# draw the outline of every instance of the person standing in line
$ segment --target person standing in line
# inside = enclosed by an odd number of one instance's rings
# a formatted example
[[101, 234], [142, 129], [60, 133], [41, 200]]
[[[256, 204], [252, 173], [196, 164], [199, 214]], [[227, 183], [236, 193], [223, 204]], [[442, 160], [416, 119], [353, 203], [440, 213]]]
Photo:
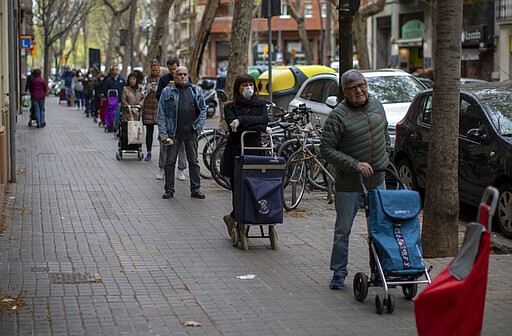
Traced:
[[75, 76], [75, 72], [70, 70], [70, 66], [65, 66], [64, 71], [61, 77], [64, 81], [65, 88], [66, 94], [67, 106], [70, 107], [72, 106], [72, 91], [73, 93], [72, 85], [73, 79]]
[[72, 88], [73, 86], [75, 97], [75, 104], [77, 108], [77, 110], [82, 110], [83, 104], [83, 92], [84, 88], [83, 81], [84, 78], [80, 70], [78, 70], [76, 75], [73, 79]]
[[[106, 100], [105, 78], [105, 74], [103, 72], [99, 72], [96, 77], [94, 89], [94, 97], [93, 118], [93, 122], [95, 122], [96, 124], [101, 109], [102, 107], [102, 100]], [[106, 105], [106, 101], [104, 104]]]
[[[224, 108], [225, 120], [229, 127], [229, 133], [223, 156], [220, 173], [229, 178], [231, 186], [234, 186], [234, 169], [235, 157], [241, 155], [241, 134], [245, 131], [252, 130], [261, 132], [266, 131], [268, 123], [268, 116], [265, 102], [258, 97], [254, 78], [248, 74], [243, 74], [236, 77], [233, 88], [233, 101], [227, 104]], [[230, 213], [225, 215], [223, 218], [228, 230], [228, 234], [231, 236], [236, 223], [234, 212], [235, 202], [233, 188], [232, 189], [232, 209]], [[245, 145], [251, 147], [257, 147], [261, 146], [260, 133], [248, 133], [244, 138]]]
[[[176, 56], [171, 56], [167, 61], [167, 67], [169, 71], [168, 73], [160, 77], [156, 94], [157, 99], [159, 100], [163, 89], [167, 86], [174, 84], [174, 73], [176, 69], [179, 65], [179, 60]], [[184, 147], [180, 148], [178, 156], [178, 171], [176, 176], [178, 180], [185, 181], [186, 177], [184, 172], [187, 167], [187, 159]], [[164, 166], [166, 161], [165, 154], [166, 152], [162, 146], [160, 146], [159, 161], [159, 166], [160, 170], [155, 177], [158, 179], [164, 179]]]
[[138, 81], [138, 76], [132, 72], [128, 76], [127, 84], [123, 88], [122, 101], [123, 113], [121, 117], [122, 121], [126, 121], [131, 120], [128, 112], [127, 105], [140, 105], [143, 99], [142, 88]]
[[165, 146], [166, 151], [165, 174], [165, 192], [162, 197], [167, 200], [174, 196], [174, 191], [175, 167], [179, 149], [183, 145], [186, 151], [189, 168], [191, 198], [205, 199], [205, 195], [200, 191], [200, 167], [198, 161], [198, 137], [204, 127], [206, 119], [206, 105], [200, 88], [189, 82], [188, 71], [183, 65], [176, 68], [174, 76], [174, 84], [164, 88], [160, 97], [158, 110], [157, 114], [159, 137], [162, 146]]
[[45, 117], [45, 99], [47, 91], [47, 84], [41, 76], [41, 71], [38, 67], [33, 70], [33, 76], [29, 83], [29, 87], [31, 95], [32, 104], [34, 107], [36, 120], [37, 124], [37, 128], [46, 126]]
[[89, 70], [89, 71], [83, 79], [83, 94], [86, 117], [88, 117], [93, 114], [93, 96], [95, 84], [95, 79], [94, 74], [92, 70]]
[[108, 95], [108, 90], [116, 90], [117, 93], [118, 103], [115, 114], [113, 131], [117, 130], [120, 120], [120, 114], [122, 98], [123, 89], [127, 81], [119, 74], [119, 66], [112, 66], [109, 76], [105, 80], [105, 90]]
[[155, 125], [157, 124], [157, 118], [156, 120], [158, 105], [158, 101], [156, 94], [160, 77], [160, 66], [158, 60], [154, 59], [151, 63], [150, 68], [150, 75], [146, 76], [143, 82], [142, 89], [142, 93], [144, 97], [143, 106], [143, 123], [146, 127], [146, 145], [147, 153], [144, 161], [151, 161], [151, 155], [154, 132]]
[[390, 147], [390, 140], [388, 132], [388, 124], [383, 106], [376, 98], [369, 97], [367, 83], [363, 75], [358, 71], [352, 69], [344, 72], [341, 78], [342, 87], [345, 98], [330, 114], [324, 125], [321, 140], [321, 154], [324, 159], [335, 167], [335, 202], [336, 216], [330, 266], [330, 270], [334, 272], [329, 288], [335, 290], [343, 288], [347, 273], [349, 237], [355, 216], [362, 203], [362, 192], [357, 173], [364, 177], [364, 182], [368, 190], [385, 188], [385, 174], [381, 172], [374, 172], [374, 168], [387, 167], [389, 163]]

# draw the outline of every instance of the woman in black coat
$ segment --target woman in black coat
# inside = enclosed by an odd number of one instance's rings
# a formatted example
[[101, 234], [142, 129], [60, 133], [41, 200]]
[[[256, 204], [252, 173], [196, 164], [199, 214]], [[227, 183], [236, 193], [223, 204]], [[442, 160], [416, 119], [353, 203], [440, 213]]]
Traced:
[[[254, 78], [248, 74], [238, 75], [234, 82], [233, 92], [233, 101], [227, 104], [224, 108], [225, 121], [229, 127], [229, 133], [222, 160], [220, 173], [230, 179], [231, 186], [234, 186], [234, 158], [241, 155], [241, 134], [245, 131], [249, 130], [258, 131], [266, 131], [268, 120], [266, 105], [264, 101], [258, 97]], [[260, 147], [260, 137], [259, 133], [250, 133], [244, 136], [244, 146], [249, 147]], [[233, 210], [223, 218], [231, 237], [236, 221], [234, 217], [234, 196], [232, 193]], [[243, 154], [252, 154], [246, 152]]]

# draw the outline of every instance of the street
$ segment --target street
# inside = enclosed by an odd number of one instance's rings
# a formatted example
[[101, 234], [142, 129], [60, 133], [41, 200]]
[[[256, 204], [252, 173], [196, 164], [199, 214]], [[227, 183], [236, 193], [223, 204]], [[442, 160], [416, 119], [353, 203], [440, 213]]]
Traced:
[[[400, 288], [391, 290], [397, 300], [394, 314], [376, 315], [374, 307], [375, 293], [383, 292], [382, 288], [371, 288], [365, 303], [356, 302], [352, 292], [352, 280], [356, 271], [369, 273], [366, 222], [363, 211], [358, 214], [351, 234], [348, 276], [344, 290], [334, 291], [327, 286], [332, 275], [329, 267], [335, 212], [320, 193], [307, 194], [296, 212], [285, 213], [284, 223], [278, 225], [279, 249], [272, 250], [268, 239], [249, 239], [249, 251], [233, 248], [222, 219], [230, 207], [232, 194], [210, 180], [202, 180], [202, 191], [207, 195], [205, 200], [190, 198], [189, 181], [176, 181], [176, 192], [171, 200], [162, 199], [163, 181], [154, 179], [158, 168], [158, 143], [154, 143], [152, 161], [116, 160], [117, 140], [112, 133], [106, 133], [80, 111], [58, 104], [58, 97], [46, 98], [46, 128], [28, 128], [28, 111], [18, 116], [16, 135], [16, 183], [10, 184], [3, 216], [7, 228], [0, 236], [0, 294], [23, 298], [24, 305], [0, 311], [0, 335], [397, 335], [417, 335], [413, 302], [404, 299]], [[512, 307], [512, 254], [491, 255], [483, 335], [508, 335], [512, 329], [510, 314]], [[433, 265], [433, 277], [447, 265], [451, 258], [425, 260], [428, 265]], [[207, 124], [215, 128], [218, 119], [210, 119]]]

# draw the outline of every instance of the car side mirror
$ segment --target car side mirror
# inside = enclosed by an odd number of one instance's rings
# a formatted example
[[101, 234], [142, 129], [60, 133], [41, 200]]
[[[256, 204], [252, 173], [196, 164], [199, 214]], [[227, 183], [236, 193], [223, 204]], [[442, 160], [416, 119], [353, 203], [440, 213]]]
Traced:
[[335, 96], [330, 96], [326, 98], [325, 103], [328, 106], [332, 108], [333, 108], [337, 106], [339, 102], [338, 103], [338, 98]]
[[489, 143], [489, 139], [487, 134], [484, 130], [477, 128], [473, 128], [475, 129], [470, 129], [466, 134], [466, 136], [469, 140], [482, 143], [483, 144], [487, 144]]

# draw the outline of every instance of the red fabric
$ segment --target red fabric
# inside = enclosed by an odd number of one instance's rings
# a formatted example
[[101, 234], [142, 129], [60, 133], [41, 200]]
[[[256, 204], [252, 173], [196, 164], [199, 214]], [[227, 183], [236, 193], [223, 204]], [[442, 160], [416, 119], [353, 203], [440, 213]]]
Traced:
[[[479, 250], [473, 268], [467, 277], [459, 282], [449, 272], [450, 263], [414, 301], [417, 328], [419, 336], [432, 335], [438, 336], [440, 335], [461, 336], [480, 335], [482, 329], [487, 281], [490, 247], [490, 233], [487, 231], [482, 234]], [[483, 203], [480, 207], [480, 216], [479, 221], [487, 230], [489, 217], [489, 205]]]

